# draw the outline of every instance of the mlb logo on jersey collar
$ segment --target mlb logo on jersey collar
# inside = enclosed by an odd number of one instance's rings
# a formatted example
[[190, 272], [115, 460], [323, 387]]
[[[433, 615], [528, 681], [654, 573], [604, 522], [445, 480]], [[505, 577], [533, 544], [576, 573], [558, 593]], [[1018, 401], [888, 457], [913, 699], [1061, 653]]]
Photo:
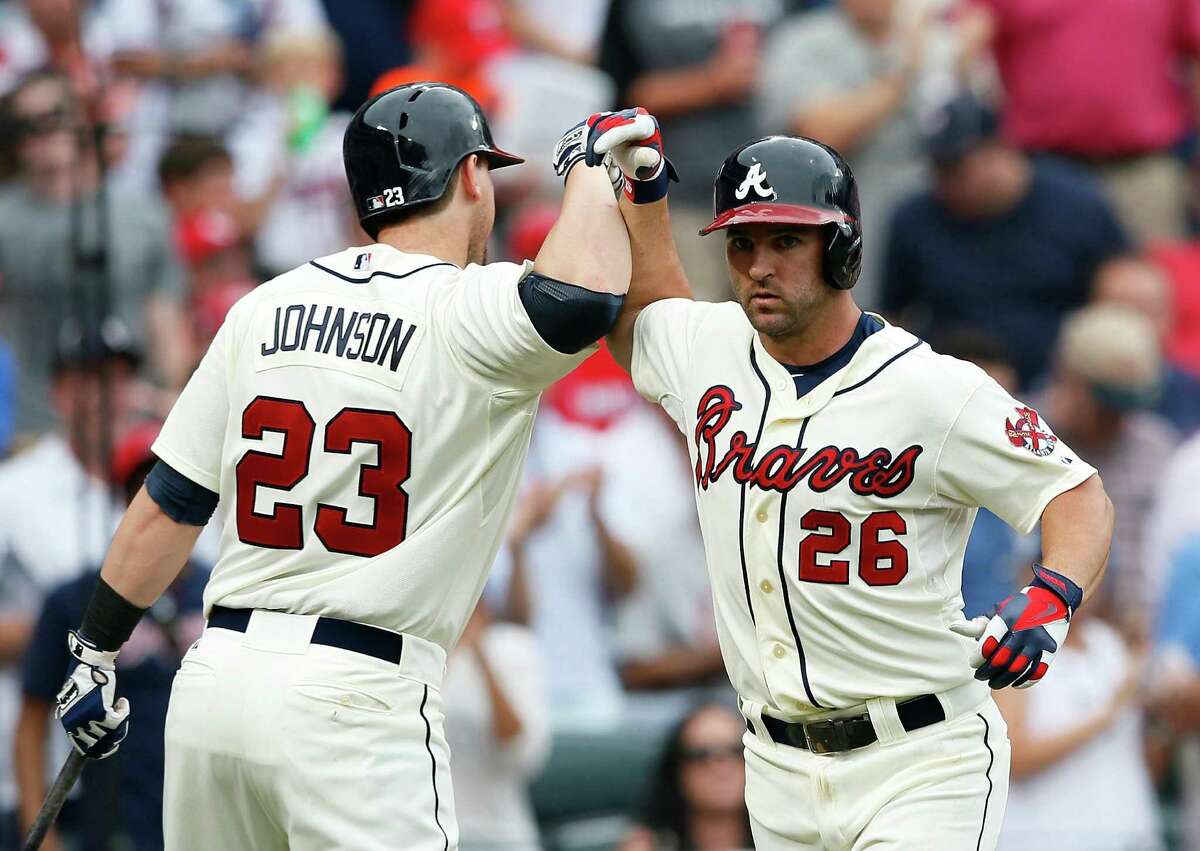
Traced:
[[367, 271], [370, 269], [372, 261], [372, 252], [365, 252], [357, 255], [353, 267], [355, 271]]

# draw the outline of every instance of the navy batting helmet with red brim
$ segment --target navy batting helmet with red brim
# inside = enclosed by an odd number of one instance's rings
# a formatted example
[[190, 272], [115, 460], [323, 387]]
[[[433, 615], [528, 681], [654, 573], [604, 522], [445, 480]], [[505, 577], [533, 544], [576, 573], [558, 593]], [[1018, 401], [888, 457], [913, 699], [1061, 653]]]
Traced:
[[704, 235], [736, 225], [769, 224], [828, 226], [831, 234], [825, 250], [825, 273], [830, 284], [839, 289], [849, 289], [857, 280], [861, 263], [862, 232], [857, 186], [849, 165], [834, 149], [812, 139], [788, 136], [770, 136], [746, 143], [731, 153], [724, 161], [714, 183], [714, 219], [699, 234]]

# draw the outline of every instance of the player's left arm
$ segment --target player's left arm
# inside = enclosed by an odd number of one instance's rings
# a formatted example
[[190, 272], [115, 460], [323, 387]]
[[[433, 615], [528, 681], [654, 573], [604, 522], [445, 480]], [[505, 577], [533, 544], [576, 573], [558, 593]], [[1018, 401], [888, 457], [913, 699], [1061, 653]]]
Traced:
[[1015, 400], [989, 378], [979, 383], [963, 403], [938, 452], [934, 473], [937, 495], [960, 504], [987, 508], [1026, 535], [1042, 522], [1043, 560], [1035, 566], [1031, 583], [1000, 602], [992, 617], [955, 630], [980, 640], [972, 661], [977, 679], [988, 681], [992, 688], [1032, 686], [1044, 676], [1066, 636], [1072, 614], [1096, 588], [1102, 576], [1112, 535], [1113, 511], [1098, 474], [1057, 437], [1036, 410]]
[[1054, 497], [1047, 505], [1041, 516], [1042, 564], [1053, 565], [1057, 572], [1083, 589], [1081, 604], [1092, 596], [1102, 580], [1105, 573], [1114, 526], [1114, 509], [1098, 473], [1091, 476], [1082, 483]]
[[977, 668], [975, 676], [997, 689], [1010, 685], [1020, 688], [1036, 684], [1047, 672], [1054, 655], [1065, 640], [1073, 614], [1095, 591], [1103, 577], [1113, 530], [1113, 508], [1098, 474], [1093, 473], [1087, 480], [1052, 498], [1041, 515], [1042, 561], [1034, 565], [1032, 583], [1001, 602], [982, 634], [979, 652], [973, 663]]

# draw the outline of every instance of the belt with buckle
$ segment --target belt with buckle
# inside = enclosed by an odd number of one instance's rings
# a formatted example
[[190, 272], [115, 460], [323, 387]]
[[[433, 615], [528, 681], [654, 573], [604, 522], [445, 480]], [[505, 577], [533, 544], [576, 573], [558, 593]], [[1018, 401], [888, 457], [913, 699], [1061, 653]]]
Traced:
[[[815, 754], [827, 754], [847, 751], [867, 746], [877, 741], [878, 737], [869, 715], [825, 720], [809, 723], [789, 722], [762, 714], [762, 722], [771, 739], [777, 743], [805, 749]], [[945, 712], [939, 700], [934, 695], [928, 694], [896, 704], [897, 714], [904, 729], [909, 732], [946, 720]], [[754, 726], [748, 721], [747, 726], [754, 733]]]
[[[385, 629], [323, 616], [317, 619], [310, 642], [314, 644], [333, 647], [366, 655], [395, 664], [400, 664], [403, 647], [403, 635]], [[212, 608], [207, 626], [246, 633], [252, 611], [248, 609], [233, 609], [217, 605]]]

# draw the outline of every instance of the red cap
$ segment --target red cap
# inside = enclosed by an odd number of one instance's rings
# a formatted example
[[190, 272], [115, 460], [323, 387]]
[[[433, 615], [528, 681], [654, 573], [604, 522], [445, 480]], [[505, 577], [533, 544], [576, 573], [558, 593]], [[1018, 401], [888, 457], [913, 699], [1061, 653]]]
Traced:
[[201, 210], [183, 217], [176, 223], [175, 230], [176, 243], [185, 260], [189, 266], [195, 266], [209, 259], [215, 255], [238, 244], [240, 240], [240, 232], [236, 221], [228, 214], [215, 210]]
[[548, 388], [544, 396], [545, 402], [567, 421], [601, 431], [605, 430], [640, 403], [641, 399], [628, 376], [614, 360], [606, 345], [602, 343], [601, 349], [586, 360], [572, 372]]
[[715, 217], [711, 223], [699, 231], [700, 235], [706, 235], [714, 231], [742, 224], [756, 224], [771, 223], [805, 225], [820, 225], [851, 222], [852, 218], [842, 211], [802, 205], [754, 202], [729, 209]]
[[147, 420], [137, 424], [124, 433], [117, 443], [110, 457], [109, 471], [112, 482], [118, 486], [123, 487], [133, 473], [146, 462], [155, 458], [150, 448], [162, 428], [163, 422], [156, 420]]

